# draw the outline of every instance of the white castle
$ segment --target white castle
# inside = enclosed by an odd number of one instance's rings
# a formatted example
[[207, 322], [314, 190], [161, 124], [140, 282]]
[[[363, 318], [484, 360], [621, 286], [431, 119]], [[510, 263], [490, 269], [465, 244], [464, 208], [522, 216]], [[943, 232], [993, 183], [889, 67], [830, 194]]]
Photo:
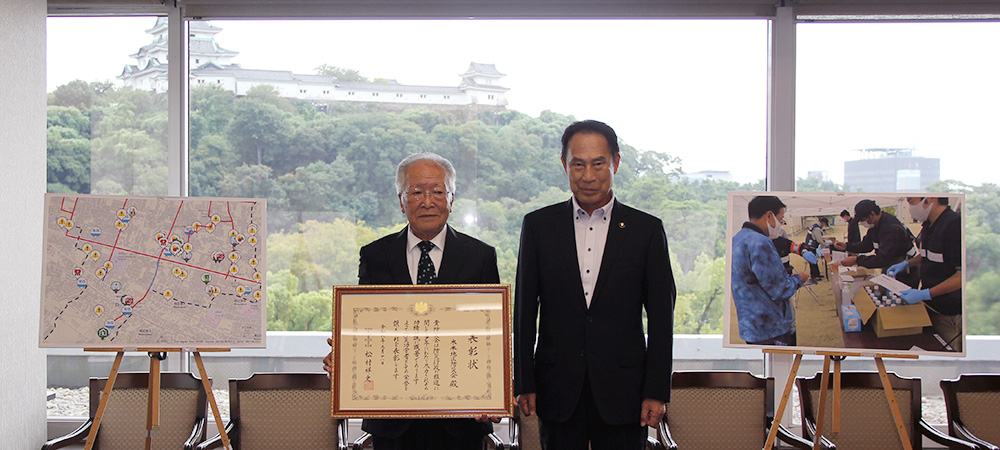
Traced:
[[[499, 80], [505, 76], [497, 70], [493, 64], [470, 63], [457, 87], [404, 85], [393, 81], [375, 83], [371, 82], [339, 81], [334, 75], [296, 74], [290, 71], [247, 69], [231, 62], [238, 52], [221, 48], [213, 37], [223, 29], [204, 21], [191, 21], [189, 25], [189, 82], [191, 87], [215, 84], [239, 96], [245, 95], [253, 86], [270, 85], [277, 89], [281, 96], [311, 101], [318, 103], [353, 102], [442, 105], [471, 105], [503, 107], [507, 105], [505, 94], [509, 89], [499, 85]], [[165, 18], [158, 18], [154, 27], [145, 31], [154, 36], [153, 43], [144, 46], [129, 57], [136, 58], [136, 64], [126, 66], [119, 77], [126, 87], [164, 93], [167, 89], [167, 24]]]

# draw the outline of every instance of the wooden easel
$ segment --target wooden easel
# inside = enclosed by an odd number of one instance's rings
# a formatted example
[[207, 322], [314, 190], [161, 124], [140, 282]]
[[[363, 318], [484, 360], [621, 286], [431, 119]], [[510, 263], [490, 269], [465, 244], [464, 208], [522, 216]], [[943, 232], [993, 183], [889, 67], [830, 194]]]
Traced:
[[[137, 348], [133, 349], [117, 348], [108, 349], [100, 348], [84, 348], [84, 351], [113, 351], [117, 353], [100, 400], [94, 419], [85, 444], [85, 450], [92, 450], [99, 427], [119, 370], [125, 351], [135, 351], [153, 353], [189, 351], [191, 349], [173, 348]], [[147, 430], [145, 441], [145, 449], [150, 450], [151, 444], [152, 428], [159, 425], [160, 358], [150, 354], [150, 379], [148, 385]], [[198, 367], [202, 383], [220, 435], [224, 449], [231, 450], [231, 445], [222, 422], [221, 417], [200, 352], [213, 352], [230, 351], [230, 349], [212, 349], [194, 349], [193, 354]]]
[[[840, 387], [841, 375], [840, 364], [844, 357], [851, 356], [864, 356], [860, 352], [833, 352], [817, 351], [815, 354], [824, 356], [823, 370], [820, 385], [820, 397], [819, 401], [816, 428], [813, 445], [813, 450], [819, 450], [822, 438], [827, 392], [827, 388], [829, 384], [830, 364], [833, 360], [833, 417], [832, 424], [833, 432], [840, 432]], [[887, 357], [896, 358], [918, 359], [917, 355], [876, 353], [873, 355], [894, 420], [904, 450], [912, 450], [911, 443], [882, 359]], [[795, 350], [763, 349], [763, 353], [782, 354], [795, 354], [794, 359], [782, 396], [775, 414], [775, 422], [779, 421], [788, 402], [793, 384], [803, 355], [802, 351]], [[772, 423], [765, 445], [764, 450], [772, 450], [778, 429], [776, 423]]]

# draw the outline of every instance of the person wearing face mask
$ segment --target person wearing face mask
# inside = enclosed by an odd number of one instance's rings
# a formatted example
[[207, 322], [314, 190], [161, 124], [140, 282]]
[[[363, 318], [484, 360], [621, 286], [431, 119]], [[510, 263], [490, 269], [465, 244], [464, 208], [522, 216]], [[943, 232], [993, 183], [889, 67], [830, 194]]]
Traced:
[[785, 270], [778, 253], [771, 239], [780, 237], [786, 205], [776, 196], [757, 196], [748, 203], [749, 220], [744, 223], [741, 230], [734, 235], [732, 243], [732, 294], [737, 313], [740, 337], [750, 345], [796, 345], [794, 310], [790, 299], [810, 276], [803, 271], [789, 275]]
[[909, 289], [898, 294], [909, 304], [922, 303], [927, 307], [935, 331], [956, 351], [961, 351], [962, 319], [962, 255], [961, 218], [949, 205], [948, 198], [918, 197], [907, 197], [911, 216], [923, 224], [917, 238], [918, 255], [889, 267], [887, 275], [895, 277], [907, 270], [915, 268], [919, 271], [920, 289]]
[[[866, 199], [857, 203], [855, 207], [855, 215], [861, 226], [867, 228], [867, 233], [859, 243], [836, 243], [835, 247], [839, 250], [846, 250], [859, 255], [849, 256], [841, 261], [842, 265], [849, 266], [857, 265], [872, 269], [877, 268], [886, 273], [889, 267], [917, 255], [912, 234], [894, 215], [882, 210], [873, 200]], [[917, 272], [906, 268], [895, 275], [897, 279], [912, 287], [916, 287], [919, 281]], [[865, 254], [873, 251], [875, 254]]]

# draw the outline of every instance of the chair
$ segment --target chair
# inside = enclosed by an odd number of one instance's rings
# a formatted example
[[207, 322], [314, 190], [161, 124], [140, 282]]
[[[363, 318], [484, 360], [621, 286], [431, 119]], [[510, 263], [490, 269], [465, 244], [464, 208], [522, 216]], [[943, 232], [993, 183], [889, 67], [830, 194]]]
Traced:
[[[484, 450], [503, 450], [510, 447], [505, 445], [496, 433], [491, 433], [485, 437], [484, 446]], [[372, 441], [373, 437], [370, 433], [364, 432], [352, 445], [352, 450], [361, 450], [373, 448]]]
[[[177, 373], [165, 372], [160, 374], [159, 411], [159, 426], [152, 430], [152, 449], [192, 449], [205, 438], [207, 400], [202, 382], [189, 373]], [[93, 448], [142, 448], [147, 435], [148, 384], [149, 372], [123, 372], [118, 374], [103, 415]], [[81, 427], [67, 435], [45, 442], [42, 450], [55, 449], [85, 441], [92, 427], [102, 394], [108, 378], [90, 378], [90, 417]]]
[[[756, 449], [763, 448], [774, 417], [774, 378], [761, 378], [746, 372], [694, 372], [675, 372], [672, 377], [671, 401], [667, 405], [667, 411], [659, 426], [656, 448], [677, 449]], [[811, 443], [792, 433], [779, 423], [777, 439], [798, 448], [807, 449], [812, 447]]]
[[944, 397], [948, 419], [950, 435], [970, 442], [979, 449], [1000, 450], [1000, 420], [996, 415], [997, 407], [1000, 403], [1000, 375], [987, 374], [963, 375], [954, 380], [942, 380], [940, 384]]
[[[230, 404], [230, 419], [225, 429], [234, 449], [244, 450], [265, 449], [281, 449], [285, 450], [326, 448], [347, 449], [347, 422], [342, 419], [337, 420], [330, 417], [331, 405], [330, 381], [326, 373], [256, 373], [245, 379], [233, 379], [229, 380]], [[217, 435], [198, 446], [198, 450], [222, 447], [221, 436]]]
[[[821, 443], [823, 448], [858, 449], [902, 449], [900, 439], [879, 374], [875, 372], [841, 372], [840, 415], [840, 432], [832, 433], [832, 376], [825, 408], [824, 431]], [[903, 378], [890, 371], [888, 375], [912, 448], [918, 450], [922, 448], [922, 435], [937, 443], [953, 449], [975, 449], [972, 444], [949, 436], [937, 430], [921, 418], [921, 386], [919, 378]], [[808, 439], [815, 437], [817, 411], [820, 392], [821, 373], [809, 378], [797, 378], [804, 435]]]

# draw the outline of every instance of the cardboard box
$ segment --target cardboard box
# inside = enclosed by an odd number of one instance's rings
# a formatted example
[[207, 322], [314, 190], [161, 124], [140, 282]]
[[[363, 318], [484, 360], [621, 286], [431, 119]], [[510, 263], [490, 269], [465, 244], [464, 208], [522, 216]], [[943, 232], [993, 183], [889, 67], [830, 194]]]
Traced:
[[862, 320], [860, 314], [854, 305], [841, 305], [842, 313], [841, 315], [844, 332], [856, 332], [861, 330], [862, 324]]
[[[886, 307], [877, 307], [864, 288], [859, 288], [852, 298], [863, 323], [867, 323], [874, 317], [873, 329], [878, 337], [901, 336], [907, 335], [920, 334], [925, 326], [930, 326], [931, 322], [926, 309], [922, 302], [917, 304]], [[875, 285], [870, 282], [864, 282], [860, 286]]]

